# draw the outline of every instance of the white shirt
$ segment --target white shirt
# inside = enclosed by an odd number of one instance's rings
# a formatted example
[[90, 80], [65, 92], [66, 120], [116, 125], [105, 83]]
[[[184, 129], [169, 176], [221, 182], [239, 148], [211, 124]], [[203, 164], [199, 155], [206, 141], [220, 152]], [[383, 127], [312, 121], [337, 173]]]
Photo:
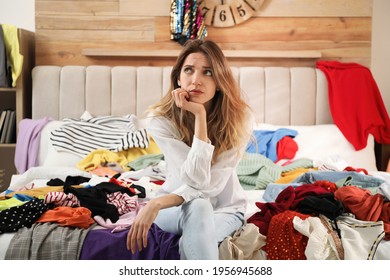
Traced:
[[[195, 137], [191, 147], [179, 139], [179, 133], [170, 121], [164, 117], [150, 117], [148, 123], [147, 129], [163, 153], [166, 164], [166, 179], [161, 189], [167, 193], [173, 193], [183, 197], [184, 201], [187, 202], [200, 197], [209, 199], [215, 211], [220, 212], [231, 213], [240, 212], [245, 213], [246, 209], [246, 197], [243, 189], [241, 186], [236, 173], [236, 168], [241, 158], [237, 155], [243, 155], [248, 142], [243, 140], [242, 146], [224, 152], [217, 158], [215, 163], [211, 164], [214, 150], [214, 146]], [[252, 129], [253, 120], [250, 118], [250, 128]]]

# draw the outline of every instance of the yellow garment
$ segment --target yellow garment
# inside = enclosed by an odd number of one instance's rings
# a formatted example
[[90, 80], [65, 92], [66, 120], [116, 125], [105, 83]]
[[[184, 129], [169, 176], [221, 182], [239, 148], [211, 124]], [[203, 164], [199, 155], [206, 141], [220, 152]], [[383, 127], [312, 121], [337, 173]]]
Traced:
[[6, 24], [2, 24], [2, 26], [4, 37], [4, 41], [7, 55], [9, 59], [11, 65], [12, 71], [12, 86], [14, 87], [16, 86], [16, 82], [22, 71], [23, 63], [23, 55], [20, 54], [20, 50], [18, 36], [18, 27]]
[[126, 165], [130, 162], [133, 161], [141, 156], [151, 154], [157, 154], [161, 153], [159, 148], [153, 139], [151, 138], [148, 148], [133, 148], [123, 151], [118, 152], [114, 152], [102, 149], [95, 150], [90, 153], [75, 166], [80, 169], [88, 172], [93, 170], [98, 167], [103, 165], [109, 162], [116, 162], [121, 166], [123, 170], [129, 171], [131, 169]]
[[16, 194], [22, 194], [27, 195], [41, 199], [44, 199], [45, 195], [50, 192], [63, 192], [63, 186], [49, 186], [45, 187], [41, 187], [29, 190], [25, 190], [17, 191], [10, 193], [6, 194], [6, 197], [12, 197]]
[[286, 184], [290, 183], [301, 175], [302, 175], [307, 172], [313, 171], [314, 170], [318, 170], [315, 168], [296, 168], [296, 169], [286, 172], [282, 173], [281, 176], [275, 183], [280, 184]]
[[5, 200], [1, 200], [0, 203], [0, 211], [2, 211], [8, 209], [12, 207], [23, 205], [25, 202], [22, 201], [16, 198], [12, 198], [14, 197]]

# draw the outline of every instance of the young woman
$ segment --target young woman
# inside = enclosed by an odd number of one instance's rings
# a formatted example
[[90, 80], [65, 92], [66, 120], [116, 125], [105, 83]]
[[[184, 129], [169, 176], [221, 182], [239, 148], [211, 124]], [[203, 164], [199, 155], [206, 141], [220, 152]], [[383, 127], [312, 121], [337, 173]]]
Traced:
[[166, 179], [161, 189], [161, 195], [149, 201], [137, 216], [129, 231], [127, 239], [127, 247], [134, 253], [136, 249], [141, 250], [147, 246], [147, 234], [153, 222], [165, 231], [175, 233], [181, 236], [179, 246], [181, 259], [219, 259], [218, 244], [243, 225], [246, 206], [246, 199], [235, 170], [245, 150], [252, 132], [253, 117], [248, 106], [241, 97], [239, 88], [223, 53], [216, 43], [208, 40], [192, 40], [187, 41], [173, 68], [171, 75], [171, 88], [160, 102], [151, 107], [152, 114], [148, 122], [148, 131], [163, 153], [166, 164]]

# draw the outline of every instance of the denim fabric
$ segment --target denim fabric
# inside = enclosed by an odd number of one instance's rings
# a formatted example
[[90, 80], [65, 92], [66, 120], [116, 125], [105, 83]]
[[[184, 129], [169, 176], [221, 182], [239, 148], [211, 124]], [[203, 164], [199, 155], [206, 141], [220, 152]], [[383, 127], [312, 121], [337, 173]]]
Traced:
[[217, 260], [219, 257], [218, 245], [228, 236], [234, 233], [239, 227], [243, 225], [243, 213], [232, 214], [226, 213], [215, 213], [209, 201], [207, 200], [198, 198], [193, 200], [178, 207], [173, 207], [161, 210], [155, 220], [155, 222], [162, 230], [176, 234], [181, 236], [179, 244], [180, 256], [181, 259], [201, 260], [210, 259]]
[[381, 184], [385, 182], [384, 180], [370, 175], [367, 175], [351, 171], [312, 171], [304, 174], [295, 179], [292, 183], [307, 183], [311, 184], [319, 180], [324, 180], [332, 182], [339, 186], [346, 185], [350, 185], [357, 186], [362, 188], [369, 189], [374, 193], [376, 193], [376, 191]]
[[275, 201], [278, 196], [283, 190], [289, 186], [296, 187], [302, 185], [302, 183], [291, 183], [285, 184], [269, 183], [267, 186], [263, 195], [263, 200], [267, 202], [275, 202]]

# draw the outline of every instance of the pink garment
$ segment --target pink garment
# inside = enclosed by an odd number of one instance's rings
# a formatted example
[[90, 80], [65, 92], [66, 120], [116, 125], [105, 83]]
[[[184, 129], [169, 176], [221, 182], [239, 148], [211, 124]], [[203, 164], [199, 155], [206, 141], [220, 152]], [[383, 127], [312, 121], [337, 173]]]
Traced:
[[41, 131], [46, 124], [52, 120], [51, 118], [45, 117], [44, 118], [35, 120], [29, 119], [24, 119], [19, 122], [18, 127], [19, 131], [18, 132], [17, 143], [16, 143], [14, 163], [17, 170], [20, 174], [24, 172], [31, 167], [36, 166], [38, 156], [40, 140]]
[[372, 134], [377, 142], [381, 144], [390, 144], [390, 119], [376, 83], [369, 69], [356, 63], [343, 63], [335, 61], [317, 61], [317, 67], [323, 71], [328, 82], [329, 106], [334, 122], [349, 142], [358, 150], [365, 148], [369, 134]]
[[106, 219], [106, 220], [102, 217], [97, 215], [93, 217], [96, 223], [105, 228], [112, 229], [111, 233], [112, 232], [119, 232], [124, 230], [128, 230], [135, 219], [140, 210], [148, 203], [146, 202], [139, 202], [137, 206], [137, 208], [122, 215], [120, 215], [119, 219], [114, 223], [112, 223], [110, 219]]

